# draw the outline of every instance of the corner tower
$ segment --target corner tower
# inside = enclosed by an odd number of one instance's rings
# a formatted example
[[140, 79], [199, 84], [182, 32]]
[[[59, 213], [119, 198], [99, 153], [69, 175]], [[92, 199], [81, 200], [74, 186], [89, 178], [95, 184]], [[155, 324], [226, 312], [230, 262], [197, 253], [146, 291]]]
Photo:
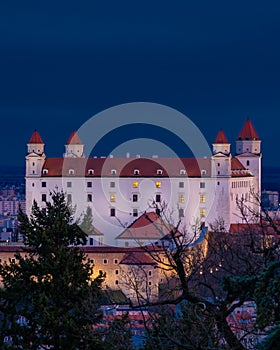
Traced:
[[65, 152], [64, 157], [67, 158], [83, 158], [85, 157], [84, 152], [84, 145], [80, 139], [76, 131], [73, 131], [70, 136], [65, 146]]
[[255, 178], [254, 183], [254, 187], [253, 189], [255, 194], [260, 195], [261, 191], [261, 160], [262, 156], [261, 151], [261, 141], [251, 121], [248, 118], [238, 136], [236, 143], [236, 156], [245, 168], [251, 171], [252, 174]]
[[37, 130], [35, 130], [31, 136], [30, 140], [27, 144], [26, 167], [26, 176], [36, 177], [40, 177], [41, 175], [42, 168], [44, 164], [46, 156], [45, 157], [44, 150], [44, 144]]
[[231, 161], [230, 144], [227, 139], [223, 130], [220, 130], [213, 144], [213, 155], [211, 160], [212, 166], [212, 176], [215, 177], [230, 177], [231, 173]]

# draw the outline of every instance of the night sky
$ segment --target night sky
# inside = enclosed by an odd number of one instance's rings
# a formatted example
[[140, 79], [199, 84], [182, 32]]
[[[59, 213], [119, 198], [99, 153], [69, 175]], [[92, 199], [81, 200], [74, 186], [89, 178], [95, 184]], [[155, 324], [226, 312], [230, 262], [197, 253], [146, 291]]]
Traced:
[[[199, 128], [211, 144], [222, 127], [232, 144], [247, 118], [251, 119], [263, 142], [264, 164], [280, 166], [279, 158], [280, 104], [280, 1], [95, 1], [39, 1], [8, 0], [0, 3], [0, 100], [2, 165], [23, 165], [27, 142], [33, 130], [37, 129], [45, 142], [47, 157], [61, 156], [64, 151], [64, 145], [72, 130], [78, 129], [89, 117], [105, 109], [122, 103], [142, 101], [159, 103], [172, 107], [188, 116]], [[146, 133], [144, 128], [141, 135], [131, 133], [131, 137], [156, 137], [154, 133]], [[121, 143], [129, 134], [123, 130], [116, 137]], [[112, 137], [106, 141], [107, 149]]]

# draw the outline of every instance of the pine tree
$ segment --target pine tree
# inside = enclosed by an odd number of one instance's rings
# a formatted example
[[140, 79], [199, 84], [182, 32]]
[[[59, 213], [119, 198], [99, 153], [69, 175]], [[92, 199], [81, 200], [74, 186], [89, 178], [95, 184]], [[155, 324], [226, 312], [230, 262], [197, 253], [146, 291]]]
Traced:
[[84, 244], [86, 240], [86, 234], [73, 220], [73, 211], [66, 205], [64, 193], [60, 192], [51, 193], [51, 201], [46, 203], [46, 207], [41, 209], [35, 201], [30, 218], [21, 211], [19, 215], [20, 229], [24, 237], [25, 255], [15, 254], [15, 262], [11, 261], [2, 265], [0, 269], [0, 276], [3, 283], [0, 293], [1, 300], [0, 310], [3, 314], [3, 319], [1, 325], [1, 334], [3, 340], [6, 335], [12, 337], [12, 345], [6, 347], [12, 349], [103, 349], [102, 342], [91, 326], [103, 317], [98, 302], [101, 295], [101, 285], [105, 277], [100, 275], [95, 279], [91, 280], [92, 269], [79, 245]]

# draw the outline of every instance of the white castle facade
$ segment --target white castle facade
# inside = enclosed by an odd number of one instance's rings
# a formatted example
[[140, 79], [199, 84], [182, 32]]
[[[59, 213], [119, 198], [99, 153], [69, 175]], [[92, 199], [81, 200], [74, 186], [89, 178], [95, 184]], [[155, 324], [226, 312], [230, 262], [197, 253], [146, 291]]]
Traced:
[[[84, 156], [84, 146], [77, 133], [73, 132], [65, 146], [65, 154], [59, 158], [47, 158], [44, 152], [44, 144], [38, 132], [34, 131], [27, 145], [28, 149], [26, 157], [26, 208], [27, 214], [31, 214], [31, 209], [34, 199], [42, 208], [50, 198], [50, 192], [56, 190], [62, 190], [66, 193], [67, 201], [76, 208], [76, 218], [82, 216], [90, 206], [93, 217], [93, 224], [102, 239], [102, 244], [129, 246], [131, 242], [120, 239], [122, 232], [146, 212], [156, 211], [159, 215], [164, 212], [165, 217], [181, 231], [185, 230], [190, 232], [195, 225], [206, 226], [222, 218], [226, 227], [233, 223], [241, 223], [242, 219], [235, 200], [243, 198], [250, 204], [252, 193], [260, 194], [261, 188], [261, 142], [250, 120], [247, 120], [238, 137], [236, 142], [235, 157], [231, 152], [231, 146], [222, 130], [218, 134], [213, 144], [213, 155], [208, 158], [199, 159], [193, 158], [88, 158]], [[149, 229], [142, 231], [141, 240], [149, 239]]]

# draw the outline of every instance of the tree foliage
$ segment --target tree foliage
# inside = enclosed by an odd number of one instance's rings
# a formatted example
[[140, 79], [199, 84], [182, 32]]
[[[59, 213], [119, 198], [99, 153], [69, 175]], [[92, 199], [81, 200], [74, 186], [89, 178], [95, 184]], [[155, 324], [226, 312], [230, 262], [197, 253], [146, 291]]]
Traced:
[[73, 211], [66, 205], [64, 193], [60, 192], [51, 193], [51, 201], [46, 203], [46, 207], [41, 209], [35, 201], [30, 218], [21, 211], [19, 215], [20, 229], [24, 237], [25, 251], [24, 256], [19, 253], [15, 254], [15, 260], [3, 264], [0, 268], [0, 274], [3, 284], [0, 293], [1, 300], [0, 309], [3, 315], [1, 326], [1, 337], [10, 336], [12, 340], [12, 344], [6, 347], [13, 349], [82, 349], [103, 348], [100, 338], [92, 329], [92, 325], [101, 319], [102, 315], [98, 303], [101, 293], [101, 285], [105, 276], [100, 275], [95, 279], [91, 280], [92, 268], [79, 246], [86, 242], [86, 234], [73, 221]]

